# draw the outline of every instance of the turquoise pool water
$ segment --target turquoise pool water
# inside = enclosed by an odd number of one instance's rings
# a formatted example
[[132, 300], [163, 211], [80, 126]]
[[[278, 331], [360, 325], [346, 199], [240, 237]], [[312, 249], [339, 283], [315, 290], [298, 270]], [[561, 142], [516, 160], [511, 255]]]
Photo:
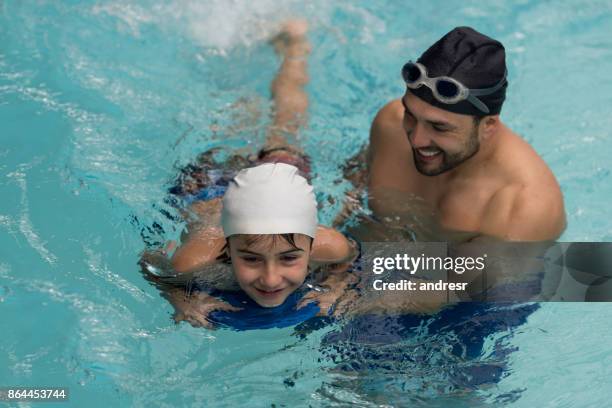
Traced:
[[[612, 92], [612, 5], [607, 1], [509, 2], [463, 2], [325, 1], [303, 2], [247, 1], [5, 1], [0, 1], [0, 305], [0, 385], [68, 386], [75, 406], [304, 406], [389, 405], [446, 406], [462, 389], [432, 374], [428, 367], [452, 369], [458, 361], [444, 360], [443, 341], [435, 364], [426, 359], [409, 366], [415, 371], [396, 371], [388, 382], [377, 368], [353, 372], [340, 369], [327, 342], [333, 325], [300, 337], [290, 328], [244, 332], [199, 330], [170, 320], [171, 306], [137, 273], [137, 256], [145, 246], [177, 238], [183, 226], [164, 216], [166, 190], [179, 167], [210, 147], [253, 148], [262, 142], [268, 109], [268, 85], [279, 62], [265, 41], [285, 17], [299, 15], [310, 20], [313, 51], [310, 61], [310, 126], [300, 141], [313, 159], [315, 188], [339, 198], [346, 187], [338, 166], [366, 141], [371, 118], [384, 102], [403, 93], [399, 68], [455, 25], [470, 25], [501, 40], [507, 48], [510, 88], [502, 118], [533, 145], [556, 173], [565, 195], [569, 226], [562, 239], [568, 241], [612, 241], [608, 199], [612, 196], [610, 149]], [[544, 304], [517, 327], [488, 336], [478, 361], [504, 363], [504, 375], [495, 385], [467, 388], [461, 404], [468, 406], [504, 403], [513, 406], [605, 406], [612, 396], [612, 307], [608, 304], [550, 304]], [[331, 204], [321, 211], [323, 220], [330, 220], [338, 209]], [[403, 345], [407, 353], [416, 349], [414, 338]], [[499, 361], [498, 349], [511, 350]], [[244, 104], [254, 108], [244, 115]]]

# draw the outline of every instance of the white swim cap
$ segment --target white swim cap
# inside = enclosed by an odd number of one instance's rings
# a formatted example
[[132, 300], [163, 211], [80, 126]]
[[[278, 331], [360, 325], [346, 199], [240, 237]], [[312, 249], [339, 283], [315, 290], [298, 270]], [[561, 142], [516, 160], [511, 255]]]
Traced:
[[318, 223], [317, 218], [317, 205], [313, 189], [306, 179], [298, 174], [298, 169], [291, 165], [283, 163], [267, 163], [258, 166], [241, 170], [230, 183], [223, 199], [223, 206], [221, 220], [225, 238], [237, 234], [271, 234], [300, 233], [314, 238]]

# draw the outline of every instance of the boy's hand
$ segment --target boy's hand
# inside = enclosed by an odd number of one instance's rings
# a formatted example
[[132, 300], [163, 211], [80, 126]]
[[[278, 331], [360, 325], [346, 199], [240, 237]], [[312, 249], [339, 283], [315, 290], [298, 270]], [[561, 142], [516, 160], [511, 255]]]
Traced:
[[328, 316], [329, 313], [332, 307], [335, 303], [342, 295], [342, 290], [333, 289], [325, 292], [312, 291], [308, 293], [301, 299], [296, 308], [300, 309], [304, 307], [313, 302], [317, 303], [320, 309], [319, 313], [316, 314], [319, 316]]
[[328, 288], [328, 290], [324, 292], [320, 292], [314, 290], [306, 294], [300, 301], [297, 306], [297, 309], [304, 307], [308, 304], [313, 302], [317, 302], [320, 309], [319, 316], [328, 316], [333, 309], [333, 316], [338, 316], [338, 307], [334, 308], [334, 305], [338, 306], [338, 302], [346, 298], [350, 291], [347, 291], [348, 286], [357, 282], [358, 278], [352, 273], [347, 272], [343, 272], [338, 274], [329, 276], [326, 280], [322, 282], [322, 286]]
[[209, 321], [208, 316], [212, 311], [228, 311], [232, 312], [242, 310], [204, 292], [195, 292], [190, 295], [181, 290], [175, 290], [168, 294], [168, 298], [175, 308], [175, 312], [173, 317], [176, 323], [183, 321], [190, 323], [194, 327], [203, 327], [213, 329], [213, 324]]

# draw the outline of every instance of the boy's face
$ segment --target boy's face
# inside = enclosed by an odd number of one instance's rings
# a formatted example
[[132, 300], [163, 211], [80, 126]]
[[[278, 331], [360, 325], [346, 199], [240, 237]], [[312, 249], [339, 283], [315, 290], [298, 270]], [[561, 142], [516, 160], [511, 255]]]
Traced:
[[244, 292], [262, 307], [273, 307], [281, 305], [289, 295], [302, 285], [308, 272], [308, 264], [311, 248], [311, 238], [301, 234], [294, 234], [295, 247], [280, 236], [273, 237], [272, 235], [252, 242], [247, 235], [236, 235], [229, 237], [229, 250], [235, 276], [237, 281]]

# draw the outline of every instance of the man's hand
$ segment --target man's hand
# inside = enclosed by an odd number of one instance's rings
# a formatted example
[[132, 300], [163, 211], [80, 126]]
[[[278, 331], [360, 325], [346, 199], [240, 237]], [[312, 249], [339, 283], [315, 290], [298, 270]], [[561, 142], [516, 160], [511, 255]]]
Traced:
[[212, 329], [213, 325], [208, 319], [208, 315], [214, 311], [228, 311], [232, 312], [240, 310], [242, 308], [235, 307], [215, 297], [203, 292], [195, 292], [189, 295], [182, 290], [177, 289], [167, 293], [167, 298], [175, 308], [175, 312], [173, 317], [176, 323], [182, 321], [186, 321], [194, 327], [204, 327]]

